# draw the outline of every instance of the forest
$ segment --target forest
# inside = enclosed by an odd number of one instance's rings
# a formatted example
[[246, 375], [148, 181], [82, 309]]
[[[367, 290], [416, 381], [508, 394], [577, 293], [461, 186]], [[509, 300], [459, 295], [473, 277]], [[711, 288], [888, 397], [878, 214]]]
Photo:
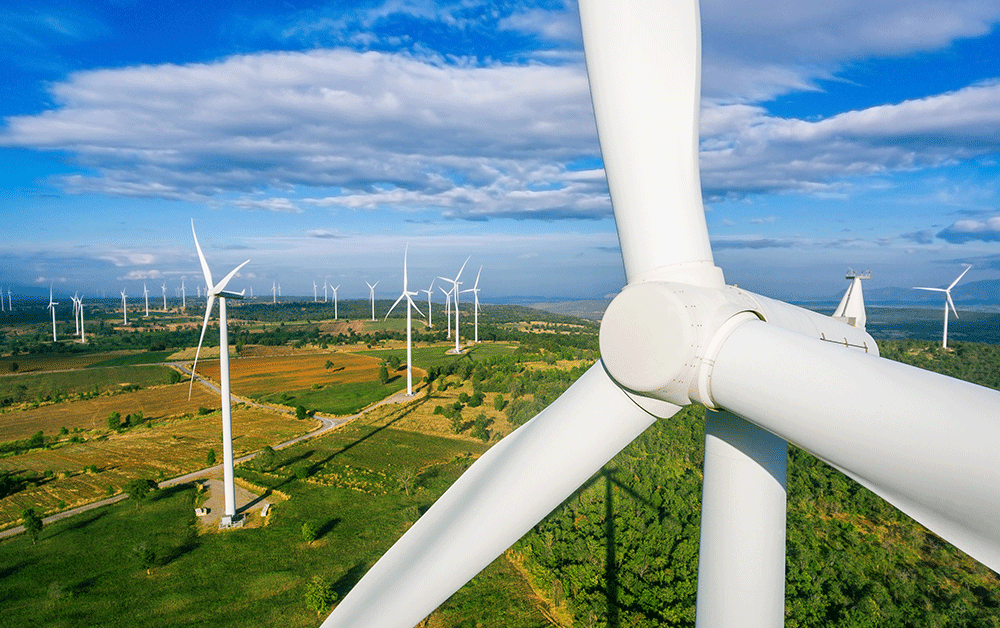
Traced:
[[[694, 626], [705, 408], [689, 406], [668, 420], [658, 422], [627, 447], [582, 488], [515, 545], [514, 552], [521, 557], [545, 596], [575, 616], [575, 625], [594, 628]], [[997, 574], [960, 552], [852, 480], [802, 450], [789, 446], [785, 626], [792, 628], [819, 627], [854, 628], [883, 627], [1000, 626], [1000, 584]], [[1000, 353], [994, 345], [956, 343], [948, 352], [927, 341], [880, 341], [880, 350], [885, 357], [993, 387], [1000, 387]]]

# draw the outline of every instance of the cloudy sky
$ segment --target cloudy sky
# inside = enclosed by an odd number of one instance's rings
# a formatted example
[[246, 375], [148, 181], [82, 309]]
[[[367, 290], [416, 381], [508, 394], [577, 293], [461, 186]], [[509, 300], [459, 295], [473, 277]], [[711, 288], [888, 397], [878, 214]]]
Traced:
[[[437, 275], [453, 275], [468, 256], [473, 273], [483, 265], [483, 299], [512, 296], [595, 297], [620, 290], [624, 278], [590, 104], [576, 3], [544, 0], [507, 2], [394, 0], [335, 2], [300, 0], [151, 2], [124, 0], [4, 2], [0, 4], [0, 210], [4, 246], [0, 247], [0, 285], [140, 292], [144, 279], [157, 289], [201, 280], [189, 227], [192, 217], [216, 277], [248, 258], [252, 261], [232, 286], [268, 293], [276, 280], [287, 294], [312, 294], [312, 281], [341, 285], [341, 298], [368, 296], [364, 281], [380, 281], [379, 297], [392, 299], [400, 290], [402, 253], [408, 243], [411, 281], [423, 288]], [[830, 0], [825, 2], [702, 0], [703, 76], [701, 163], [708, 222], [717, 261], [729, 281], [777, 297], [826, 296], [845, 289], [844, 270], [872, 269], [870, 287], [948, 284], [966, 262], [976, 264], [965, 281], [1000, 277], [1000, 4], [993, 0]]]

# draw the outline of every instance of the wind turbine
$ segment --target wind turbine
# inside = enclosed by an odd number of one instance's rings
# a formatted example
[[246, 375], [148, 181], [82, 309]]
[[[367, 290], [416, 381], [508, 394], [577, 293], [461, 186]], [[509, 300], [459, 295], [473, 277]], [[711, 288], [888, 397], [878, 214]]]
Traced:
[[1, 287], [0, 290], [0, 312], [5, 311], [4, 308], [4, 304], [3, 291]]
[[314, 302], [318, 302], [318, 298], [317, 294], [318, 284], [314, 281], [313, 280], [314, 296]]
[[9, 311], [13, 311], [11, 291], [8, 287], [8, 303]]
[[699, 10], [696, 0], [658, 1], [579, 0], [585, 52], [598, 131], [628, 284], [606, 310], [599, 335], [602, 359], [548, 407], [481, 456], [355, 586], [323, 624], [323, 628], [355, 626], [411, 628], [556, 507], [653, 422], [697, 401], [707, 406], [696, 626], [782, 626], [784, 614], [786, 443], [791, 442], [825, 460], [992, 569], [1000, 572], [1000, 456], [999, 392], [881, 358], [870, 334], [834, 319], [727, 285], [713, 258], [703, 212], [698, 157], [700, 66]]
[[394, 308], [401, 300], [405, 298], [407, 302], [406, 308], [407, 312], [406, 334], [407, 338], [407, 396], [413, 396], [412, 385], [412, 360], [411, 323], [411, 307], [423, 316], [412, 300], [411, 296], [415, 296], [419, 293], [415, 291], [412, 292], [408, 291], [407, 270], [407, 263], [408, 245], [404, 251], [403, 286], [403, 290], [401, 294], [390, 308], [385, 317], [385, 321]]
[[85, 328], [83, 312], [83, 307], [82, 296], [78, 298], [77, 310], [79, 319], [79, 328], [80, 342], [85, 344]]
[[427, 326], [430, 330], [433, 328], [432, 321], [432, 314], [431, 312], [432, 304], [431, 300], [433, 287], [435, 279], [433, 279], [428, 289], [422, 289], [418, 291], [427, 293], [428, 309], [428, 322]]
[[250, 299], [254, 299], [255, 298], [253, 294], [253, 289], [252, 284], [249, 289], [250, 291]]
[[196, 285], [197, 291], [197, 296], [200, 300], [201, 296], [200, 285]]
[[180, 289], [181, 293], [182, 303], [182, 310], [186, 310], [186, 293], [184, 280], [182, 277], [182, 284]]
[[333, 293], [335, 305], [335, 321], [338, 317], [337, 291], [339, 290], [340, 285], [338, 283], [338, 287], [334, 287], [330, 286]]
[[234, 269], [218, 284], [213, 283], [211, 272], [198, 242], [192, 218], [192, 232], [207, 286], [206, 290], [207, 300], [205, 317], [193, 366], [189, 394], [194, 380], [196, 365], [215, 299], [219, 298], [220, 338], [220, 382], [223, 425], [224, 481], [225, 511], [224, 523], [230, 523], [235, 513], [235, 500], [233, 460], [231, 407], [230, 392], [228, 337], [226, 305], [227, 299], [243, 299], [243, 292], [237, 293], [224, 290], [228, 283], [242, 267], [246, 265], [250, 260], [245, 261]]
[[164, 282], [161, 287], [163, 300], [163, 310], [165, 313], [167, 308], [166, 301], [166, 287]]
[[375, 321], [374, 304], [374, 288], [378, 285], [379, 281], [374, 284], [369, 284], [366, 280], [366, 283], [370, 289], [371, 310], [372, 314], [372, 321]]
[[53, 342], [57, 341], [56, 329], [55, 310], [55, 305], [58, 305], [58, 303], [53, 301], [53, 297], [52, 288], [50, 284], [50, 299], [47, 308], [51, 310], [52, 316]]
[[127, 316], [126, 293], [124, 289], [121, 292], [122, 299], [123, 317], [123, 326], [128, 324], [127, 320]]
[[277, 284], [277, 293], [280, 298], [281, 295], [281, 288], [280, 284], [281, 283]]
[[459, 338], [459, 296], [461, 283], [459, 280], [464, 269], [471, 256], [468, 256], [454, 279], [439, 276], [438, 278], [451, 283], [453, 287], [451, 291], [454, 297], [455, 323], [455, 340], [456, 344], [454, 353], [460, 353]]
[[327, 290], [328, 286], [328, 277], [330, 276], [325, 276], [324, 281], [324, 303], [327, 303], [328, 299], [328, 294]]
[[951, 297], [950, 291], [961, 279], [971, 269], [972, 265], [966, 264], [966, 268], [947, 288], [915, 287], [914, 289], [939, 292], [945, 293], [943, 333], [943, 348], [947, 348], [948, 325], [949, 313], [949, 305], [957, 320], [958, 315]]
[[145, 317], [149, 317], [149, 300], [148, 295], [149, 293], [146, 285], [144, 281], [144, 287], [143, 291], [145, 302]]
[[478, 288], [478, 283], [482, 269], [482, 265], [477, 273], [477, 277], [473, 288], [467, 289], [461, 292], [469, 292], [473, 293], [474, 299], [474, 343], [478, 343], [478, 312], [480, 308], [478, 298], [479, 289]]
[[276, 305], [276, 293], [277, 295], [276, 288], [276, 284], [273, 280], [272, 285], [272, 303]]
[[78, 312], [79, 304], [78, 293], [77, 291], [71, 299], [73, 306], [72, 310], [74, 318], [75, 326], [75, 331], [74, 335], [80, 335], [80, 330]]
[[443, 292], [446, 297], [446, 308], [448, 320], [447, 325], [447, 338], [450, 339], [451, 337], [451, 291], [446, 290], [439, 286], [439, 289]]

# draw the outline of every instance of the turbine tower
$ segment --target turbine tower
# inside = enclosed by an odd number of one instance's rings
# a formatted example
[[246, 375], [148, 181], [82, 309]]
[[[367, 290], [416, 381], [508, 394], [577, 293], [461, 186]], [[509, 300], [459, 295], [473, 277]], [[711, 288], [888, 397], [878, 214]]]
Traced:
[[72, 309], [74, 318], [75, 326], [75, 331], [74, 335], [80, 336], [80, 330], [78, 312], [79, 304], [78, 293], [75, 293], [71, 300], [73, 305]]
[[852, 282], [842, 298], [833, 315], [834, 318], [854, 327], [865, 329], [866, 325], [866, 314], [861, 281], [871, 278], [871, 271], [859, 274], [850, 269], [845, 278]]
[[148, 318], [149, 314], [149, 300], [148, 295], [149, 293], [146, 285], [144, 281], [143, 293], [145, 301], [145, 313], [144, 317]]
[[314, 296], [314, 302], [318, 302], [318, 298], [317, 294], [318, 284], [314, 281], [313, 280]]
[[47, 308], [51, 310], [52, 318], [53, 342], [57, 342], [56, 328], [55, 311], [55, 305], [58, 305], [58, 303], [53, 301], [53, 297], [52, 288], [50, 284], [50, 299]]
[[584, 46], [598, 132], [628, 283], [607, 309], [599, 333], [602, 359], [547, 408], [483, 454], [360, 580], [323, 624], [323, 628], [358, 626], [411, 628], [546, 516], [651, 424], [697, 402], [707, 406], [696, 626], [781, 627], [784, 617], [786, 443], [790, 441], [842, 471], [993, 570], [1000, 572], [1000, 456], [999, 392], [881, 358], [870, 334], [834, 319], [727, 285], [713, 258], [705, 222], [698, 165], [698, 122], [700, 99], [700, 21], [697, 0], [579, 0]]
[[454, 353], [457, 354], [461, 352], [459, 342], [459, 296], [461, 283], [459, 280], [464, 269], [471, 256], [468, 256], [454, 279], [439, 276], [438, 278], [451, 283], [452, 287], [451, 292], [454, 296], [455, 324], [455, 346]]
[[431, 300], [434, 282], [436, 280], [432, 279], [432, 281], [428, 289], [422, 289], [418, 291], [427, 293], [428, 311], [428, 322], [427, 326], [430, 330], [433, 328], [432, 321], [432, 314], [431, 310], [432, 306], [432, 302]]
[[161, 287], [163, 302], [163, 310], [165, 313], [167, 309], [166, 298], [166, 287], [164, 282]]
[[451, 339], [451, 291], [446, 290], [439, 286], [439, 288], [443, 293], [446, 297], [447, 326], [447, 339]]
[[949, 305], [957, 320], [958, 315], [953, 302], [950, 291], [961, 279], [971, 269], [972, 265], [966, 264], [966, 268], [947, 288], [915, 287], [914, 289], [929, 291], [943, 292], [945, 295], [943, 333], [943, 348], [947, 349], [947, 344], [949, 312]]
[[272, 285], [272, 303], [276, 305], [276, 299], [277, 291], [276, 284], [273, 280]]
[[330, 286], [333, 293], [335, 306], [335, 321], [338, 317], [338, 305], [337, 300], [338, 296], [337, 292], [340, 286], [338, 283], [338, 287], [334, 287]]
[[407, 375], [407, 396], [413, 396], [412, 385], [412, 351], [411, 330], [412, 326], [411, 321], [411, 307], [423, 316], [412, 300], [411, 296], [415, 296], [419, 293], [415, 291], [412, 292], [408, 291], [407, 270], [407, 263], [408, 245], [404, 251], [403, 284], [403, 289], [401, 294], [390, 308], [385, 317], [385, 321], [394, 308], [401, 300], [405, 298], [407, 302], [406, 334], [407, 338], [407, 365], [406, 369]]
[[243, 292], [238, 293], [226, 291], [226, 286], [239, 270], [251, 260], [247, 260], [235, 268], [218, 284], [213, 283], [211, 272], [198, 242], [192, 218], [192, 232], [207, 286], [206, 290], [207, 300], [205, 317], [193, 366], [189, 393], [194, 380], [198, 357], [210, 317], [215, 297], [219, 298], [220, 338], [220, 381], [223, 422], [224, 482], [225, 508], [224, 526], [230, 523], [235, 515], [235, 498], [233, 461], [229, 363], [229, 351], [226, 306], [227, 299], [243, 299]]
[[182, 303], [182, 310], [186, 310], [186, 292], [184, 280], [182, 277], [182, 284], [180, 289], [181, 293]]
[[467, 289], [461, 292], [469, 292], [473, 293], [474, 299], [474, 343], [478, 344], [478, 313], [480, 308], [478, 298], [479, 291], [478, 284], [482, 269], [482, 265], [477, 273], [477, 277], [473, 288]]
[[324, 281], [324, 303], [328, 303], [328, 294], [327, 290], [328, 286], [328, 280], [329, 276], [325, 276]]
[[374, 292], [375, 286], [378, 286], [379, 280], [374, 284], [369, 284], [366, 280], [366, 284], [367, 284], [370, 290], [371, 310], [372, 321], [376, 321], [375, 317]]
[[127, 295], [124, 289], [121, 292], [122, 301], [123, 315], [123, 325], [128, 325], [127, 318], [127, 310], [126, 299]]
[[80, 343], [86, 343], [85, 336], [85, 326], [83, 312], [83, 308], [82, 295], [78, 300], [77, 310], [79, 319], [79, 327]]

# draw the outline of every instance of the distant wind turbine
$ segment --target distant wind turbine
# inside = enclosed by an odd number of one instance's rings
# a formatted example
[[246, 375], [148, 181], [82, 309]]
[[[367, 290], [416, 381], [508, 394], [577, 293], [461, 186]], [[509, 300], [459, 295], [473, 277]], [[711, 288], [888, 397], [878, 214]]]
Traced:
[[463, 292], [469, 292], [473, 293], [474, 299], [474, 343], [478, 343], [478, 313], [480, 308], [478, 298], [479, 289], [478, 284], [482, 269], [482, 265], [477, 274], [476, 280], [473, 288], [462, 291]]
[[455, 315], [455, 339], [456, 343], [455, 350], [455, 354], [460, 353], [459, 336], [459, 296], [461, 283], [459, 280], [464, 269], [471, 256], [468, 256], [454, 279], [439, 276], [438, 278], [450, 282], [453, 286], [452, 291], [454, 295]]
[[328, 284], [328, 279], [329, 275], [324, 278], [324, 303], [326, 303], [328, 294], [327, 292]]
[[161, 287], [163, 300], [163, 310], [165, 313], [167, 308], [166, 301], [166, 287], [164, 282]]
[[338, 287], [334, 287], [330, 286], [333, 292], [335, 307], [335, 321], [338, 317], [338, 306], [337, 299], [338, 297], [337, 292], [340, 286], [338, 283]]
[[9, 311], [13, 311], [11, 291], [8, 287], [8, 303]]
[[77, 312], [79, 320], [79, 328], [80, 342], [85, 344], [85, 327], [83, 313], [83, 304], [82, 300], [83, 298], [82, 296], [78, 298]]
[[366, 283], [370, 289], [371, 311], [372, 321], [375, 321], [374, 298], [374, 288], [378, 285], [379, 281], [374, 284], [369, 284], [366, 280]]
[[205, 317], [192, 371], [189, 393], [194, 380], [197, 361], [211, 313], [215, 298], [219, 297], [220, 339], [220, 376], [221, 400], [223, 419], [224, 486], [225, 504], [225, 512], [224, 523], [230, 523], [235, 513], [235, 499], [233, 461], [229, 363], [229, 351], [226, 306], [226, 299], [243, 299], [243, 293], [230, 292], [225, 290], [228, 283], [249, 260], [244, 262], [234, 269], [221, 281], [216, 285], [213, 281], [209, 267], [198, 242], [192, 218], [192, 231], [207, 286], [207, 303]]
[[280, 284], [281, 283], [277, 284], [277, 293], [280, 298], [281, 295], [281, 288]]
[[80, 335], [79, 319], [78, 315], [79, 301], [78, 297], [78, 293], [75, 293], [71, 300], [73, 304], [73, 308], [72, 309], [74, 318], [75, 326], [75, 331], [74, 335]]
[[318, 285], [315, 281], [313, 281], [314, 295], [314, 302], [318, 302], [318, 297], [317, 293]]
[[277, 292], [276, 283], [272, 281], [272, 303], [276, 305], [276, 298]]
[[123, 315], [124, 325], [127, 325], [127, 318], [126, 293], [124, 289], [121, 292], [122, 299]]
[[250, 288], [250, 299], [254, 299], [255, 298], [253, 294], [253, 289], [251, 285]]
[[146, 284], [144, 283], [143, 291], [145, 302], [145, 317], [149, 317], [149, 305], [148, 290]]
[[3, 293], [2, 289], [0, 289], [0, 312], [4, 311], [4, 304]]
[[407, 261], [408, 245], [404, 252], [403, 283], [403, 289], [401, 294], [390, 308], [385, 317], [384, 321], [394, 308], [401, 300], [405, 298], [407, 302], [406, 308], [407, 312], [406, 322], [407, 352], [407, 364], [406, 368], [407, 376], [407, 396], [413, 396], [412, 385], [412, 351], [411, 330], [412, 326], [410, 309], [411, 307], [423, 316], [412, 300], [411, 296], [415, 296], [419, 293], [415, 291], [412, 292], [408, 291], [407, 272]]
[[201, 296], [200, 285], [198, 285], [196, 286], [197, 290], [197, 296], [200, 300]]
[[451, 291], [448, 291], [441, 287], [439, 287], [446, 297], [447, 326], [447, 339], [451, 339]]
[[949, 316], [948, 311], [950, 306], [957, 320], [958, 315], [953, 302], [950, 291], [961, 279], [971, 269], [972, 265], [966, 264], [966, 268], [947, 288], [915, 287], [914, 289], [939, 292], [943, 292], [945, 295], [943, 332], [943, 348], [947, 348], [948, 322]]
[[181, 291], [182, 303], [182, 309], [186, 311], [186, 293], [184, 280], [182, 279]]
[[56, 329], [55, 312], [55, 305], [58, 305], [58, 303], [53, 301], [53, 297], [52, 288], [50, 284], [50, 298], [49, 303], [47, 307], [51, 310], [52, 316], [53, 342], [57, 341]]
[[432, 305], [431, 300], [433, 287], [435, 279], [433, 279], [428, 289], [422, 289], [418, 291], [427, 293], [428, 309], [428, 322], [427, 326], [430, 330], [433, 328], [432, 321], [432, 316], [431, 309]]

